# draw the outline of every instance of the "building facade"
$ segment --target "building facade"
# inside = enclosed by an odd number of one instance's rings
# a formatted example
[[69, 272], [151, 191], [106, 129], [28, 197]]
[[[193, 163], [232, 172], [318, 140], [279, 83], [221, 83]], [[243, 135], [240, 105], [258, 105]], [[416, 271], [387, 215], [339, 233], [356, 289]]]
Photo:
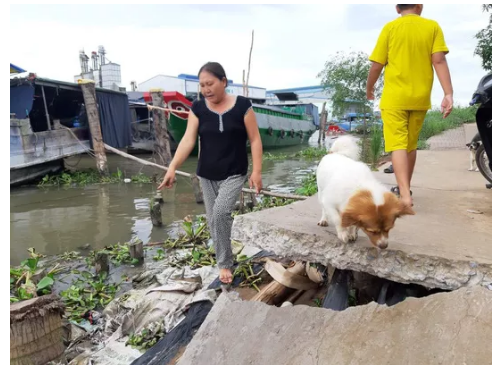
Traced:
[[[152, 89], [161, 89], [165, 91], [176, 91], [189, 98], [196, 98], [199, 91], [199, 80], [197, 76], [185, 74], [181, 74], [177, 76], [157, 75], [150, 79], [141, 83], [139, 83], [136, 91], [146, 92]], [[259, 103], [265, 102], [266, 96], [266, 90], [267, 89], [253, 86], [248, 86], [248, 97]], [[243, 85], [234, 83], [231, 79], [229, 81], [226, 92], [233, 95], [243, 95]]]

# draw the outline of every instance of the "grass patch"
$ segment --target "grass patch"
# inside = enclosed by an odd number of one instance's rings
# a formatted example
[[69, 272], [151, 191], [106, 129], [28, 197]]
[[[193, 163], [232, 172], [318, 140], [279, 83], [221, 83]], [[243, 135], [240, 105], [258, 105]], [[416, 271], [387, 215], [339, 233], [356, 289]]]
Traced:
[[[51, 175], [45, 175], [38, 184], [39, 187], [52, 186], [82, 186], [90, 184], [98, 184], [119, 183], [124, 182], [125, 178], [126, 178], [120, 169], [108, 176], [101, 176], [97, 170], [93, 169], [87, 169], [89, 170], [77, 171], [70, 171], [66, 170], [59, 174]], [[133, 183], [149, 183], [153, 182], [151, 178], [141, 173], [137, 174], [130, 178]]]
[[426, 141], [430, 138], [447, 130], [459, 127], [465, 123], [474, 122], [477, 108], [475, 107], [469, 107], [465, 108], [461, 107], [456, 107], [452, 112], [445, 120], [439, 110], [433, 110], [427, 113], [418, 141], [418, 149], [424, 149], [428, 148]]

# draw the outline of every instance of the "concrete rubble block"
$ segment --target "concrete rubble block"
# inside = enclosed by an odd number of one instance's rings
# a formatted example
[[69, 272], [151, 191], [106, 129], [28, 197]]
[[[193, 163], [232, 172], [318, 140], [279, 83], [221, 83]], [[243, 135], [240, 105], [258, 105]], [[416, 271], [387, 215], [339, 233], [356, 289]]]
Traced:
[[459, 211], [454, 207], [466, 198], [470, 202], [474, 197], [467, 194], [460, 196], [455, 192], [437, 192], [429, 190], [420, 190], [420, 207], [417, 207], [418, 214], [398, 219], [390, 235], [389, 247], [385, 250], [379, 250], [372, 246], [367, 236], [360, 230], [358, 240], [353, 243], [344, 244], [337, 237], [334, 226], [322, 227], [316, 225], [320, 218], [321, 208], [315, 196], [301, 202], [235, 217], [232, 232], [232, 238], [246, 245], [254, 246], [294, 260], [304, 260], [333, 266], [340, 269], [364, 272], [386, 279], [406, 284], [412, 283], [431, 288], [450, 290], [478, 285], [486, 286], [491, 283], [492, 261], [491, 230], [491, 196], [489, 200], [490, 212], [475, 223], [463, 215], [467, 210]]
[[491, 290], [477, 286], [472, 288], [462, 288], [454, 292], [436, 294], [420, 299], [410, 298], [392, 307], [372, 303], [363, 306], [353, 307], [341, 312], [301, 305], [287, 308], [280, 308], [262, 303], [241, 301], [235, 293], [222, 294], [178, 362], [179, 365], [242, 364], [266, 365], [365, 364], [369, 365], [422, 364], [491, 364], [492, 354], [492, 303]]

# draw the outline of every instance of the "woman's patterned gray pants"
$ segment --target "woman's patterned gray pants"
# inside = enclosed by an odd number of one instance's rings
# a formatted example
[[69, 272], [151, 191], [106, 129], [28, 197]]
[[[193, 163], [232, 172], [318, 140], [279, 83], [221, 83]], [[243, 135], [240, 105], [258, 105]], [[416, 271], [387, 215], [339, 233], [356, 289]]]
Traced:
[[209, 229], [211, 234], [216, 255], [217, 264], [220, 269], [231, 268], [233, 265], [233, 258], [231, 244], [231, 232], [233, 221], [232, 214], [235, 204], [239, 197], [244, 184], [247, 179], [247, 175], [234, 175], [224, 180], [216, 181], [200, 178]]

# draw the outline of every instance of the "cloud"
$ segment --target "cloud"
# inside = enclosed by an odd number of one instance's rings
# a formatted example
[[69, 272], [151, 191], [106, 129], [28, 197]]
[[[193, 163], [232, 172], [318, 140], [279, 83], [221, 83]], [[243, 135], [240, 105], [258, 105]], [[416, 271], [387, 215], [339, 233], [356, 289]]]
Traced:
[[[271, 89], [316, 85], [320, 83], [317, 75], [330, 55], [340, 51], [360, 50], [370, 54], [383, 24], [397, 17], [393, 5], [334, 5], [210, 5], [145, 5], [141, 6], [119, 5], [41, 5], [11, 6], [10, 34], [17, 35], [9, 38], [11, 62], [45, 77], [69, 81], [79, 72], [78, 51], [83, 48], [87, 52], [97, 49], [97, 45], [105, 45], [110, 60], [121, 65], [123, 84], [128, 87], [132, 79], [141, 82], [158, 74], [175, 75], [182, 73], [196, 73], [203, 63], [214, 60], [223, 64], [230, 79], [241, 83], [243, 69], [247, 68], [251, 31], [255, 28], [255, 38], [250, 79], [250, 84]], [[479, 57], [473, 57], [475, 45], [474, 34], [487, 24], [487, 15], [481, 14], [480, 5], [425, 5], [423, 16], [437, 20], [442, 27], [451, 52], [448, 57], [457, 101], [463, 104], [467, 102], [483, 73]], [[443, 93], [437, 80], [433, 90], [433, 104], [439, 104]]]

